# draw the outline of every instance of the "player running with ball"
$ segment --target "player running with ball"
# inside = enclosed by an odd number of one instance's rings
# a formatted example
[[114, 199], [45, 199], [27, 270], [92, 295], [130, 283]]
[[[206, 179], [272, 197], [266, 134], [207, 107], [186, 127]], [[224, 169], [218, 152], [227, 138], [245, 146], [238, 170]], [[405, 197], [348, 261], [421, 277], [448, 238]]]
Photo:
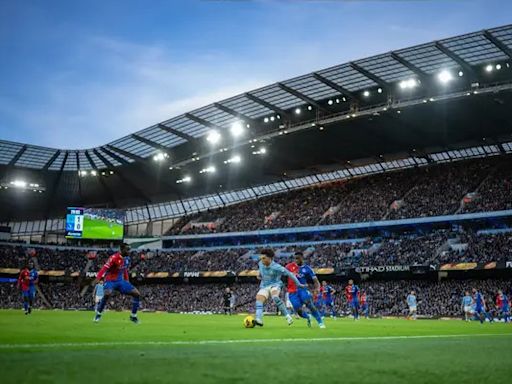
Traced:
[[273, 261], [275, 255], [273, 250], [269, 249], [264, 249], [261, 253], [260, 260], [258, 264], [259, 268], [260, 289], [256, 296], [256, 311], [254, 325], [263, 326], [263, 319], [264, 303], [271, 297], [276, 306], [285, 317], [289, 325], [293, 324], [293, 319], [289, 313], [279, 295], [283, 285], [281, 278], [282, 276], [286, 276], [295, 282], [298, 288], [306, 288], [306, 286], [300, 282], [294, 274], [286, 269], [281, 265]]

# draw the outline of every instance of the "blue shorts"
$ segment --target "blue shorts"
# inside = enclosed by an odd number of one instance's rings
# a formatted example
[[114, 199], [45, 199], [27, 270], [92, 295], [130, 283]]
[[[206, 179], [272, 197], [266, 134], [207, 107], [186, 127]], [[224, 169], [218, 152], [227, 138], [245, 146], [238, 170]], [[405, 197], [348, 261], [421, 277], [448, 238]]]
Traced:
[[504, 306], [501, 308], [501, 312], [504, 313], [508, 313], [510, 311], [510, 307], [508, 306]]
[[352, 300], [350, 305], [352, 305], [350, 306], [354, 309], [358, 309], [359, 307], [359, 301], [357, 300]]
[[303, 289], [299, 289], [298, 291], [289, 294], [289, 299], [292, 304], [293, 308], [296, 310], [300, 309], [301, 307], [312, 299], [312, 297], [311, 293], [307, 290]]
[[27, 297], [25, 298], [30, 298], [31, 296], [30, 289], [26, 289], [28, 290], [22, 290], [22, 296], [23, 298]]
[[475, 309], [475, 313], [479, 314], [484, 313], [485, 313], [485, 311], [483, 307], [479, 306], [478, 305]]
[[332, 307], [334, 304], [332, 298], [328, 299], [325, 299], [324, 302], [326, 306]]
[[365, 303], [361, 305], [361, 309], [363, 310], [367, 310], [368, 309], [368, 305], [369, 304]]
[[119, 292], [122, 294], [127, 294], [133, 291], [135, 288], [131, 283], [125, 280], [121, 280], [117, 281], [106, 281], [104, 284], [104, 289], [107, 290], [114, 291], [114, 290]]
[[29, 291], [31, 298], [34, 298], [36, 294], [36, 287], [34, 286], [30, 286]]

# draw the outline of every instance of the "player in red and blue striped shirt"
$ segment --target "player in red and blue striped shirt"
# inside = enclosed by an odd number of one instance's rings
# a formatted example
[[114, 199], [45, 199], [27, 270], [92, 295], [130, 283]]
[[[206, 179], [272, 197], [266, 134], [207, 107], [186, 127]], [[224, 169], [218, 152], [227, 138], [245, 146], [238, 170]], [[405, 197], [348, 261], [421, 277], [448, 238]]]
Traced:
[[114, 291], [118, 291], [122, 294], [132, 296], [132, 311], [130, 316], [130, 320], [135, 323], [139, 322], [137, 315], [140, 302], [140, 293], [129, 281], [128, 272], [130, 261], [129, 257], [130, 249], [128, 244], [123, 243], [120, 247], [120, 251], [110, 256], [107, 262], [98, 273], [93, 284], [94, 287], [100, 280], [104, 278], [104, 295], [98, 306], [94, 320], [96, 322], [100, 321], [106, 303]]

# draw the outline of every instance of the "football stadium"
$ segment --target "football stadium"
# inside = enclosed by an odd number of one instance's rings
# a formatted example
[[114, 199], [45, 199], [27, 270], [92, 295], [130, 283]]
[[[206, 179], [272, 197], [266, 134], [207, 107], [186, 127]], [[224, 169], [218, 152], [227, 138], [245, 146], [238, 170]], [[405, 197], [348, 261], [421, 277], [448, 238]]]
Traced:
[[[321, 383], [509, 383], [512, 379], [512, 87], [512, 25], [504, 19], [512, 7], [500, 2], [463, 2], [478, 22], [456, 16], [460, 2], [449, 3], [440, 19], [425, 20], [437, 12], [441, 2], [178, 2], [143, 10], [138, 2], [127, 2], [124, 15], [108, 0], [93, 10], [77, 4], [26, 2], [0, 5], [0, 51], [6, 60], [0, 67], [0, 215], [0, 365], [3, 383], [168, 383], [316, 382]], [[82, 67], [85, 51], [77, 50], [58, 60], [61, 45], [44, 54], [41, 41], [65, 38], [74, 43], [76, 30], [109, 30], [159, 42], [171, 33], [191, 32], [183, 38], [188, 48], [174, 52], [200, 62], [212, 52], [190, 55], [202, 38], [226, 55], [236, 52], [239, 38], [252, 67], [229, 62], [224, 77], [209, 73], [193, 73], [194, 87], [236, 80], [239, 72], [246, 77], [265, 75], [263, 82], [184, 103], [187, 76], [178, 70], [172, 83], [178, 107], [150, 111], [146, 126], [114, 124], [108, 131], [93, 125], [123, 111], [99, 109], [102, 99], [89, 116], [102, 115], [80, 134], [81, 117], [61, 106], [57, 121], [49, 110], [31, 104], [45, 95], [33, 77], [46, 78], [55, 86], [69, 76], [96, 83], [88, 98], [101, 100], [99, 84], [113, 79], [88, 77], [102, 58], [97, 50]], [[310, 30], [303, 23], [323, 14], [326, 33], [332, 20], [356, 23], [375, 19], [378, 27], [363, 31], [354, 44], [343, 38], [327, 51], [346, 51], [325, 59], [318, 28], [306, 51], [316, 57], [282, 68], [269, 56], [253, 62], [251, 50], [257, 51], [260, 17], [275, 12], [297, 37]], [[149, 57], [108, 62], [117, 70], [145, 71], [144, 80], [161, 72], [139, 69], [139, 64], [161, 59], [162, 50], [93, 38], [116, 53], [140, 49]], [[301, 44], [269, 24], [264, 47], [277, 57]], [[148, 101], [134, 89], [124, 88], [115, 98], [132, 99], [145, 110]], [[58, 106], [81, 104], [85, 99], [64, 97], [60, 93]], [[19, 99], [26, 120], [12, 118]], [[74, 130], [69, 137], [58, 138], [59, 126]], [[34, 63], [21, 59], [30, 50]], [[487, 24], [478, 18], [485, 8]]]

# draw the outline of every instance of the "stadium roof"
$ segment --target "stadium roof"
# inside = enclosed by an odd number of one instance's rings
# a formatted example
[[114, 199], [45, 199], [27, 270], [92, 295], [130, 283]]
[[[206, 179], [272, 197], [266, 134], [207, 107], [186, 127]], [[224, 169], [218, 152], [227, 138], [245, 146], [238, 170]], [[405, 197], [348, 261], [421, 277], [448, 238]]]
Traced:
[[[473, 145], [483, 138], [496, 141], [511, 132], [512, 120], [510, 115], [512, 76], [512, 24], [424, 44], [338, 65], [274, 84], [217, 102], [162, 122], [99, 147], [85, 150], [54, 149], [0, 140], [0, 180], [4, 188], [16, 181], [29, 180], [23, 187], [48, 196], [37, 198], [17, 198], [25, 205], [12, 211], [14, 205], [0, 209], [0, 215], [18, 215], [27, 210], [29, 215], [46, 215], [68, 204], [93, 204], [123, 207], [247, 186], [273, 182], [288, 177], [287, 172], [299, 171], [318, 172], [323, 165], [341, 164], [359, 158], [436, 147], [448, 149], [450, 145], [463, 142]], [[198, 173], [209, 168], [212, 162], [230, 170], [217, 172], [218, 181]], [[247, 161], [237, 170], [229, 164], [229, 159], [243, 154], [259, 159]], [[222, 135], [221, 143], [214, 147], [207, 139], [212, 130]], [[229, 134], [234, 123], [246, 131], [242, 138], [234, 138]], [[272, 164], [263, 165], [259, 151], [263, 145], [268, 150]], [[195, 180], [192, 187], [185, 182], [191, 174]], [[12, 197], [0, 196], [0, 201], [12, 201]], [[492, 120], [481, 118], [492, 112]]]

